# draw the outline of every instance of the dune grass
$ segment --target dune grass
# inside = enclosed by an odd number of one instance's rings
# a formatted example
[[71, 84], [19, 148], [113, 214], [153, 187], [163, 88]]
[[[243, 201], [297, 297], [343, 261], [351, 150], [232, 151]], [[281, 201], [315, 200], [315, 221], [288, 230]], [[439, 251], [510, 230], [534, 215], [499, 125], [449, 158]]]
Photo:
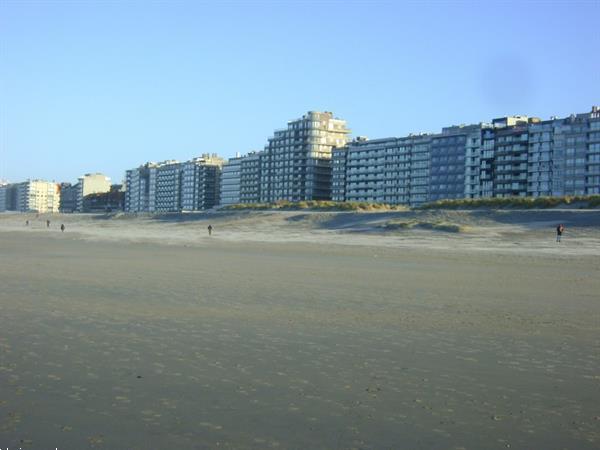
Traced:
[[[413, 209], [472, 209], [479, 208], [500, 209], [507, 208], [540, 209], [557, 207], [567, 205], [577, 205], [584, 208], [600, 208], [600, 195], [584, 196], [540, 197], [481, 198], [477, 199], [448, 199], [427, 203]], [[379, 203], [359, 202], [311, 201], [292, 202], [283, 200], [269, 203], [253, 203], [228, 205], [221, 209], [226, 210], [286, 210], [290, 211], [301, 210], [334, 211], [406, 211], [412, 209], [404, 205], [392, 205]]]
[[282, 201], [268, 203], [259, 203], [239, 204], [229, 205], [222, 208], [224, 210], [289, 210], [293, 211], [298, 210], [338, 211], [401, 211], [408, 210], [408, 207], [400, 205], [391, 205], [375, 203], [361, 202], [345, 202], [323, 201], [302, 201], [298, 202]]
[[588, 196], [573, 196], [551, 197], [521, 197], [499, 198], [461, 199], [444, 200], [440, 200], [422, 205], [419, 209], [461, 209], [484, 208], [537, 208], [541, 209], [576, 204], [585, 208], [593, 208], [600, 207], [600, 195], [590, 195]]

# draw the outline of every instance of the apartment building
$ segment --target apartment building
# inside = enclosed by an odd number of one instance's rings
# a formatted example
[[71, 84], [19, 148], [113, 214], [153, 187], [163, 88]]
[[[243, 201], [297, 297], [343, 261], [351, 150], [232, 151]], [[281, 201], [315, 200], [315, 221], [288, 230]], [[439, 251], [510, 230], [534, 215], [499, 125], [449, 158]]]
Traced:
[[475, 198], [480, 197], [480, 171], [483, 135], [484, 130], [490, 129], [493, 125], [484, 123], [476, 125], [462, 125], [443, 128], [442, 133], [433, 136], [431, 144], [430, 188], [428, 202], [442, 199]]
[[358, 136], [354, 140], [346, 145], [348, 146], [336, 148], [332, 150], [332, 192], [331, 196], [333, 201], [341, 202], [346, 201], [347, 160], [348, 148], [355, 142], [366, 141], [369, 139], [365, 136]]
[[48, 213], [58, 212], [60, 204], [60, 196], [59, 187], [57, 183], [40, 180], [29, 180], [24, 182], [4, 185], [0, 189], [0, 211], [10, 210], [9, 211], [31, 212]]
[[261, 200], [261, 183], [262, 159], [264, 152], [252, 152], [242, 158], [240, 168], [240, 203], [259, 203]]
[[288, 122], [287, 128], [275, 131], [273, 137], [269, 138], [268, 143], [261, 158], [261, 165], [260, 202], [271, 202], [279, 200], [297, 201], [308, 200], [327, 200], [331, 198], [331, 178], [332, 174], [331, 159], [332, 149], [343, 146], [347, 143], [349, 131], [346, 127], [346, 121], [335, 118], [331, 112], [316, 112], [310, 111], [301, 118], [293, 121]]
[[592, 108], [592, 110], [589, 114], [585, 114], [584, 120], [587, 120], [588, 138], [587, 146], [586, 167], [585, 193], [590, 195], [595, 194], [600, 194], [600, 107], [597, 106]]
[[355, 140], [344, 147], [333, 150], [332, 198], [337, 201], [357, 201], [380, 202], [415, 206], [427, 201], [464, 198], [595, 194], [600, 192], [600, 109], [593, 106], [591, 112], [560, 119], [542, 120], [525, 116], [509, 116], [495, 119], [490, 123], [447, 127], [437, 134], [411, 135], [407, 137], [370, 140], [364, 138]]
[[428, 200], [429, 182], [430, 150], [432, 135], [425, 133], [399, 138], [389, 138], [370, 140], [363, 137], [358, 138], [342, 148], [333, 150], [332, 199], [338, 201], [354, 201], [396, 204], [419, 205]]
[[4, 184], [0, 185], [0, 212], [3, 212], [7, 210], [7, 202], [8, 198], [7, 197], [7, 191], [6, 186], [7, 185]]
[[[550, 120], [532, 124], [528, 127], [527, 184], [527, 196], [537, 197], [554, 195], [554, 192], [564, 192], [564, 183], [560, 182], [562, 170], [560, 169], [564, 158], [564, 154], [554, 154], [553, 141], [554, 120]], [[552, 183], [556, 180], [556, 184]]]
[[549, 120], [531, 124], [528, 129], [529, 133], [528, 141], [529, 145], [528, 159], [527, 196], [564, 195], [587, 195], [600, 193], [600, 109], [593, 106], [591, 112], [573, 115], [566, 118], [558, 118], [554, 117]]
[[439, 133], [410, 134], [406, 136], [370, 140], [362, 136], [350, 142], [345, 121], [334, 118], [331, 112], [309, 112], [299, 119], [289, 122], [286, 129], [276, 130], [263, 151], [233, 158], [223, 167], [224, 161], [215, 155], [206, 155], [187, 162], [167, 161], [160, 163], [150, 163], [126, 172], [125, 210], [131, 212], [147, 211], [156, 212], [203, 210], [221, 204], [332, 199], [336, 201], [362, 201], [417, 206], [429, 201], [464, 198], [593, 194], [600, 192], [600, 110], [594, 106], [591, 112], [543, 121], [525, 116], [507, 116], [485, 123], [446, 127]]
[[219, 203], [221, 167], [225, 161], [216, 155], [205, 154], [200, 157], [184, 162], [170, 160], [157, 163], [149, 162], [135, 169], [127, 170], [125, 178], [126, 186], [124, 207], [126, 212], [149, 212], [153, 213], [166, 212], [194, 211], [212, 208]]
[[13, 185], [3, 182], [0, 185], [0, 213], [5, 211], [14, 209], [14, 205], [11, 209], [10, 201], [14, 196], [14, 194], [11, 194], [11, 190]]
[[[555, 152], [560, 155], [564, 149], [564, 159], [562, 163], [564, 168], [564, 195], [584, 195], [600, 193], [600, 107], [593, 107], [590, 113], [573, 115], [561, 121], [560, 128], [554, 135], [555, 140], [554, 145]], [[557, 162], [557, 166], [561, 163]]]
[[220, 186], [221, 182], [222, 168], [225, 162], [222, 158], [215, 154], [204, 154], [200, 157], [183, 163], [183, 171], [184, 173], [181, 187], [182, 193], [182, 201], [181, 210], [186, 211], [194, 211], [210, 209], [218, 205], [220, 198]]
[[516, 124], [495, 129], [494, 138], [494, 157], [492, 162], [493, 184], [493, 197], [510, 197], [519, 196], [523, 197], [527, 195], [528, 159], [528, 140], [529, 138], [527, 117], [525, 120]]
[[83, 213], [108, 213], [118, 211], [122, 211], [123, 209], [124, 192], [121, 185], [117, 184], [111, 186], [111, 188], [109, 192], [90, 194], [84, 198], [83, 207]]
[[131, 213], [148, 212], [149, 204], [149, 171], [152, 166], [157, 164], [149, 162], [135, 169], [126, 170], [125, 179], [126, 188], [125, 195], [125, 201], [124, 210]]
[[83, 211], [83, 201], [86, 196], [92, 194], [109, 192], [111, 187], [111, 179], [103, 174], [99, 173], [88, 173], [78, 178], [77, 188], [76, 211], [81, 212]]
[[221, 194], [220, 205], [223, 206], [240, 203], [259, 203], [261, 200], [261, 187], [262, 157], [265, 152], [251, 152], [246, 155], [229, 159], [228, 163], [224, 165], [221, 177]]
[[60, 213], [72, 213], [77, 211], [77, 202], [79, 191], [79, 186], [76, 184], [74, 185], [70, 183], [66, 182], [64, 183], [60, 183], [59, 187], [60, 193]]
[[243, 158], [238, 155], [235, 157], [229, 159], [222, 169], [220, 195], [220, 205], [223, 206], [241, 203], [240, 202], [241, 172], [241, 165]]
[[181, 210], [181, 194], [182, 172], [182, 165], [178, 161], [170, 160], [150, 166], [148, 170], [148, 212], [176, 212]]

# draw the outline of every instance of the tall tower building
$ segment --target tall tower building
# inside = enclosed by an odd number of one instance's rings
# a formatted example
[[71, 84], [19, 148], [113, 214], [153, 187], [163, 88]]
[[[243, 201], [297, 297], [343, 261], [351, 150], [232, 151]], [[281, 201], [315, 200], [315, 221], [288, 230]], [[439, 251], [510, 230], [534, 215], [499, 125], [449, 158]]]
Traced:
[[275, 131], [274, 136], [270, 138], [261, 159], [261, 202], [271, 202], [279, 200], [297, 201], [312, 200], [331, 200], [332, 149], [344, 146], [347, 142], [350, 131], [346, 127], [346, 121], [335, 118], [331, 112], [314, 112], [310, 111], [299, 119], [288, 122], [287, 128]]

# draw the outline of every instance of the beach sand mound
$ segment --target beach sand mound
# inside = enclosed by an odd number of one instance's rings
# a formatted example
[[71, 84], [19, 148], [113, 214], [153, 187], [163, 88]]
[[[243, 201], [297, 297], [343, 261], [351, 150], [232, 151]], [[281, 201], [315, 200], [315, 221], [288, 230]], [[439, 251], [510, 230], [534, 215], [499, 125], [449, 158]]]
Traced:
[[429, 230], [453, 233], [463, 233], [472, 231], [472, 227], [470, 226], [447, 222], [439, 221], [434, 222], [426, 221], [398, 221], [392, 220], [385, 223], [382, 228], [387, 231], [401, 231], [415, 229]]
[[[58, 231], [61, 224], [66, 226], [65, 236], [89, 240], [137, 242], [151, 242], [166, 245], [201, 246], [220, 241], [237, 242], [291, 243], [351, 245], [382, 247], [411, 247], [460, 250], [474, 249], [499, 251], [600, 253], [600, 213], [596, 210], [569, 209], [521, 210], [510, 209], [444, 210], [423, 210], [356, 212], [310, 211], [282, 211], [214, 210], [196, 213], [140, 214], [47, 214], [43, 215], [11, 213], [0, 213], [0, 231], [26, 231], [32, 233], [42, 233], [49, 238], [58, 238], [52, 231]], [[563, 223], [566, 228], [564, 239], [568, 244], [556, 249], [554, 237], [557, 223]], [[208, 236], [208, 225], [212, 225], [212, 236]], [[51, 220], [51, 228], [46, 228], [46, 220]]]

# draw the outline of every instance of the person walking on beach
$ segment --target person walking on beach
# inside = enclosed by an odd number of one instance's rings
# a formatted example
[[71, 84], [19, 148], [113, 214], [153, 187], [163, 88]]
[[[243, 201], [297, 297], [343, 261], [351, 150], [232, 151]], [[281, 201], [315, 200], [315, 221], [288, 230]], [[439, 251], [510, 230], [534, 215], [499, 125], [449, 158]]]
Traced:
[[48, 228], [50, 227], [50, 220], [46, 220], [47, 229]]
[[212, 233], [212, 227], [213, 229], [212, 225], [209, 224], [207, 230], [208, 228], [208, 233], [210, 237]]
[[61, 224], [60, 228], [62, 233], [63, 231], [64, 233], [65, 227], [65, 225], [63, 224]]
[[556, 229], [557, 236], [556, 237], [556, 242], [559, 243], [561, 242], [561, 237], [563, 233], [565, 228], [563, 224], [562, 223], [558, 225]]
[[29, 220], [26, 220], [25, 224], [27, 225], [25, 226], [29, 226]]

